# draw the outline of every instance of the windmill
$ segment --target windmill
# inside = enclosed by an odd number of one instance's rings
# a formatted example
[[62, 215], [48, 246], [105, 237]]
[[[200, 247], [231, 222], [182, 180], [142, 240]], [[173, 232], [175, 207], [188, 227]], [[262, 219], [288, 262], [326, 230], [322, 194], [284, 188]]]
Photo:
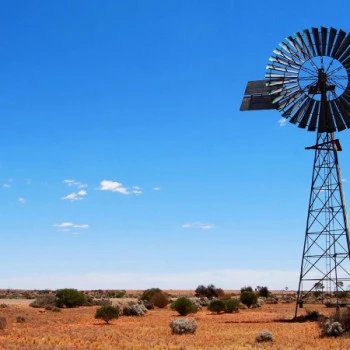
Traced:
[[295, 317], [298, 311], [313, 293], [322, 289], [322, 296], [335, 297], [337, 309], [339, 306], [338, 293], [345, 290], [350, 281], [350, 239], [345, 201], [337, 152], [342, 151], [339, 139], [335, 138], [335, 133], [350, 128], [350, 35], [343, 31], [325, 27], [313, 28], [288, 36], [273, 52], [266, 69], [265, 80], [249, 81], [242, 101], [241, 110], [257, 110], [276, 109], [290, 122], [301, 128], [316, 132], [316, 144], [305, 149], [314, 150], [314, 160], [305, 235], [295, 311]]

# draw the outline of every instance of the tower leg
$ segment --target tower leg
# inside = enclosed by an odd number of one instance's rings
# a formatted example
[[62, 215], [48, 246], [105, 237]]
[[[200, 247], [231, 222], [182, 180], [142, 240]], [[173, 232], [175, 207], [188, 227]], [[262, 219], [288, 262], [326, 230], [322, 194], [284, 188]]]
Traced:
[[337, 152], [341, 150], [339, 141], [334, 139], [334, 133], [318, 133], [315, 146], [306, 149], [315, 149], [311, 190], [310, 195], [306, 228], [295, 312], [295, 318], [299, 309], [312, 297], [320, 297], [323, 303], [323, 298], [335, 300], [339, 308], [338, 291], [344, 291], [350, 281], [350, 244], [347, 215]]

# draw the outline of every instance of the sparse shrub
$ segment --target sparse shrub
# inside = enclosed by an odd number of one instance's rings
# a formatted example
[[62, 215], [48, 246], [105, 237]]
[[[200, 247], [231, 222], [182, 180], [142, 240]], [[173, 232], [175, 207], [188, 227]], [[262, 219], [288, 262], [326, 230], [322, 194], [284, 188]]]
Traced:
[[226, 313], [230, 313], [237, 312], [239, 309], [239, 300], [235, 299], [225, 299], [224, 301], [223, 299], [224, 305], [224, 312]]
[[168, 305], [169, 301], [169, 300], [168, 296], [164, 293], [163, 292], [160, 292], [156, 293], [152, 296], [151, 301], [153, 304], [155, 306], [159, 308], [163, 308]]
[[123, 311], [123, 315], [128, 316], [142, 316], [147, 312], [147, 308], [142, 304], [133, 304], [129, 303], [125, 305], [124, 306]]
[[4, 317], [0, 316], [0, 330], [5, 329], [7, 325], [7, 319]]
[[321, 323], [321, 335], [324, 337], [332, 337], [330, 336], [336, 337], [342, 335], [344, 332], [344, 330], [340, 322], [332, 320], [333, 319], [329, 318], [327, 319]]
[[65, 288], [67, 289], [62, 289], [57, 291], [56, 294], [57, 302], [57, 306], [62, 308], [63, 307], [71, 308], [80, 306], [84, 305], [84, 304], [86, 300], [85, 294], [75, 289]]
[[[202, 309], [202, 305], [203, 306], [201, 302], [201, 299], [200, 299], [196, 297], [193, 297], [189, 298], [192, 303], [196, 306], [198, 310]], [[208, 301], [207, 305], [205, 306], [209, 305], [209, 301], [210, 302], [208, 298], [206, 298]]]
[[118, 307], [107, 305], [108, 306], [103, 306], [97, 309], [95, 314], [95, 318], [98, 319], [103, 319], [108, 325], [110, 320], [118, 318], [120, 313], [119, 307]]
[[273, 335], [271, 332], [267, 331], [262, 331], [257, 335], [256, 340], [258, 342], [272, 342], [274, 340]]
[[249, 306], [256, 304], [258, 300], [258, 295], [253, 292], [247, 291], [243, 291], [240, 298], [242, 303], [248, 307], [249, 308], [251, 307]]
[[199, 300], [200, 305], [203, 306], [208, 306], [210, 302], [210, 300], [206, 297], [201, 297]]
[[140, 298], [142, 300], [146, 300], [151, 301], [152, 298], [155, 294], [163, 292], [162, 291], [162, 290], [158, 288], [152, 288], [144, 291]]
[[193, 304], [189, 298], [185, 297], [181, 297], [172, 303], [171, 308], [177, 311], [181, 316], [185, 316], [191, 313], [194, 313], [198, 311], [197, 307]]
[[0, 308], [6, 308], [9, 306], [7, 304], [3, 303], [1, 305], [0, 303]]
[[187, 334], [185, 333], [193, 334], [195, 333], [198, 326], [196, 321], [188, 319], [184, 318], [186, 319], [179, 319], [170, 321], [170, 325], [173, 334]]
[[218, 315], [221, 311], [222, 313], [225, 309], [225, 305], [223, 301], [218, 299], [211, 301], [208, 306], [208, 310], [212, 312], [216, 312]]
[[103, 299], [92, 299], [91, 304], [91, 305], [98, 306], [110, 306], [112, 305], [112, 301], [110, 299], [106, 299], [102, 298]]
[[40, 295], [31, 303], [29, 305], [34, 308], [43, 308], [57, 306], [57, 302], [56, 297], [55, 295], [51, 295], [47, 294], [45, 295]]
[[19, 323], [24, 323], [25, 322], [25, 318], [22, 316], [17, 316], [16, 318], [16, 322]]
[[154, 308], [154, 304], [150, 301], [146, 300], [140, 300], [141, 303], [149, 310]]

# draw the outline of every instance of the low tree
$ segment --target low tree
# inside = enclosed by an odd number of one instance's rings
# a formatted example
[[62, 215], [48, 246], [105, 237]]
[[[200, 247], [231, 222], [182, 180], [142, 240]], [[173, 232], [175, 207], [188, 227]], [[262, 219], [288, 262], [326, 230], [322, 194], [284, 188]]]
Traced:
[[58, 307], [64, 307], [71, 308], [80, 306], [84, 305], [84, 304], [86, 300], [85, 294], [75, 289], [71, 289], [67, 288], [68, 289], [62, 289], [57, 291], [56, 294], [56, 302]]
[[162, 291], [162, 290], [158, 288], [151, 288], [144, 291], [140, 298], [142, 300], [146, 300], [151, 301], [152, 298], [155, 294], [163, 292]]
[[258, 297], [256, 293], [249, 291], [243, 291], [240, 298], [242, 303], [248, 307], [249, 308], [251, 307], [249, 306], [256, 304], [258, 300]]
[[268, 298], [270, 294], [269, 289], [268, 291], [268, 287], [264, 286], [258, 286], [256, 289], [257, 292], [260, 297], [263, 297]]
[[119, 307], [109, 306], [102, 306], [96, 310], [95, 318], [98, 319], [103, 319], [108, 325], [110, 320], [118, 318], [120, 314], [120, 310]]
[[196, 313], [198, 310], [196, 306], [191, 302], [191, 300], [186, 297], [181, 297], [177, 299], [172, 303], [171, 308], [177, 311], [181, 316], [185, 316], [191, 313]]
[[222, 300], [216, 299], [211, 301], [208, 306], [208, 310], [212, 312], [216, 312], [218, 315], [221, 311], [222, 313], [225, 309], [225, 304]]
[[224, 307], [224, 312], [226, 313], [230, 313], [235, 312], [239, 310], [239, 300], [235, 299], [226, 299], [224, 300], [223, 300], [225, 308]]
[[253, 288], [250, 286], [245, 286], [241, 288], [241, 293], [246, 291], [253, 292]]
[[154, 294], [151, 299], [151, 303], [155, 306], [159, 308], [163, 308], [168, 305], [169, 301], [169, 300], [168, 296], [164, 293], [163, 292], [159, 292], [155, 294]]

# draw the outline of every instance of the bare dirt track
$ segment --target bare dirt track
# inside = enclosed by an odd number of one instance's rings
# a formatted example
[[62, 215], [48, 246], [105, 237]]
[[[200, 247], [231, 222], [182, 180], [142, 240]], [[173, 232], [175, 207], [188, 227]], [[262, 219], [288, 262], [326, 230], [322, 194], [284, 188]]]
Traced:
[[[29, 307], [27, 302], [14, 302], [7, 307], [0, 309], [0, 316], [6, 317], [8, 322], [7, 328], [0, 331], [0, 349], [8, 350], [15, 349], [27, 350], [36, 349], [48, 350], [89, 349], [125, 349], [129, 350], [160, 349], [218, 349], [279, 349], [284, 350], [293, 349], [297, 350], [304, 349], [350, 349], [350, 337], [334, 338], [320, 338], [317, 323], [296, 323], [276, 322], [276, 320], [293, 318], [294, 304], [263, 305], [262, 309], [242, 310], [238, 313], [216, 315], [209, 312], [205, 309], [187, 317], [195, 319], [198, 323], [197, 333], [193, 335], [172, 335], [169, 325], [170, 320], [178, 318], [178, 314], [168, 308], [151, 310], [144, 317], [129, 317], [123, 316], [107, 325], [102, 321], [93, 319], [97, 307], [83, 307], [72, 309], [64, 309], [60, 312], [46, 311]], [[256, 335], [262, 330], [270, 330], [276, 339], [273, 344], [255, 342]], [[324, 314], [332, 311], [320, 305], [310, 305], [305, 308], [310, 310], [317, 310]], [[25, 318], [25, 323], [16, 322], [17, 315]]]

